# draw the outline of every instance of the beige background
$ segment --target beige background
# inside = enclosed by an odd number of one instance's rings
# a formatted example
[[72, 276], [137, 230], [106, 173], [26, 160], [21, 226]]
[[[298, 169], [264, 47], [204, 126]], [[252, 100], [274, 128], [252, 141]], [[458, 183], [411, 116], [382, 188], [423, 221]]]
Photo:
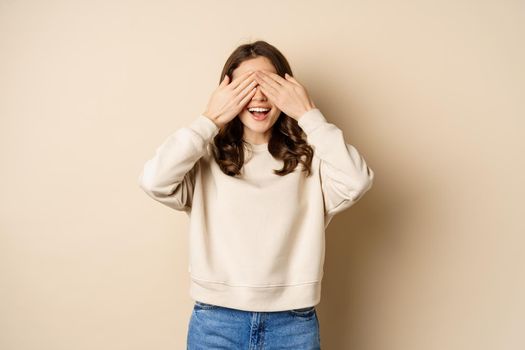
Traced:
[[0, 348], [7, 350], [85, 350], [183, 349], [193, 301], [188, 296], [187, 216], [154, 202], [141, 191], [136, 181], [143, 165], [165, 137], [203, 112], [226, 59], [234, 47], [261, 38], [278, 47], [289, 60], [296, 78], [305, 86], [327, 118], [344, 130], [346, 140], [358, 147], [376, 174], [374, 188], [354, 207], [334, 218], [327, 231], [327, 246], [322, 301], [318, 306], [323, 349], [390, 350], [516, 350], [525, 348], [524, 198], [524, 155], [525, 7], [523, 1], [266, 1], [255, 3], [240, 1], [4, 1], [0, 1], [0, 150], [1, 157], [0, 260]]

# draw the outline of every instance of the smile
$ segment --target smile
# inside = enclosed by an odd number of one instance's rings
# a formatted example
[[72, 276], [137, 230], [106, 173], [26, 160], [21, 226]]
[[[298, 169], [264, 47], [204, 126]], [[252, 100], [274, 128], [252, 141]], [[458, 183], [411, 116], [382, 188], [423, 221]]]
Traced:
[[258, 121], [262, 121], [266, 119], [268, 116], [271, 109], [269, 108], [249, 108], [248, 110], [252, 117], [254, 119]]

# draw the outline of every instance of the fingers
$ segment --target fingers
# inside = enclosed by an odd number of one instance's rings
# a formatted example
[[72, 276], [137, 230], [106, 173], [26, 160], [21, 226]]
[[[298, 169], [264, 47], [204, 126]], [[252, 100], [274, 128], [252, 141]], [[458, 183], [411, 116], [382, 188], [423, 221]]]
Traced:
[[273, 92], [275, 91], [267, 90], [263, 85], [259, 85], [261, 88], [262, 93], [268, 97], [272, 102], [277, 100], [278, 97], [278, 93]]
[[272, 79], [267, 76], [263, 74], [257, 74], [256, 78], [263, 91], [264, 94], [274, 98], [279, 94], [279, 90], [281, 87], [281, 85]]
[[221, 87], [228, 85], [229, 81], [229, 77], [226, 73], [223, 79], [220, 84], [220, 86], [223, 86]]
[[232, 97], [235, 102], [239, 103], [241, 99], [242, 99], [253, 89], [254, 89], [257, 84], [257, 82], [252, 78], [250, 79], [244, 79], [242, 83], [233, 91], [233, 93]]
[[262, 75], [266, 76], [272, 79], [281, 85], [285, 85], [290, 83], [285, 79], [283, 78], [279, 75], [275, 73], [268, 71], [261, 70]]
[[245, 72], [233, 80], [229, 85], [231, 88], [235, 90], [241, 84], [247, 80], [253, 73], [252, 71], [249, 71]]
[[248, 90], [249, 92], [243, 97], [239, 103], [239, 105], [243, 106], [247, 104], [251, 99], [256, 92], [256, 88], [255, 87], [250, 90]]
[[301, 86], [301, 84], [292, 76], [287, 73], [285, 73], [285, 78], [289, 81], [299, 86]]
[[238, 99], [242, 98], [243, 96], [256, 86], [256, 81], [252, 79], [245, 79], [234, 91], [233, 98]]
[[240, 101], [247, 95], [254, 96], [249, 94], [256, 91], [256, 81], [253, 79], [245, 79], [234, 91], [233, 99], [238, 103], [242, 103]]

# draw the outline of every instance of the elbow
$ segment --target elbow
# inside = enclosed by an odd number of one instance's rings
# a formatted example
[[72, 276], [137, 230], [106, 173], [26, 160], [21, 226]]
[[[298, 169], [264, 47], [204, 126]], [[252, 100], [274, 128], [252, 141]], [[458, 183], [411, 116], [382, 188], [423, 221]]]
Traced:
[[184, 211], [189, 213], [192, 207], [188, 204], [188, 200], [182, 197], [180, 193], [173, 193], [164, 189], [164, 190], [160, 187], [156, 187], [142, 181], [139, 181], [139, 187], [151, 198], [158, 202], [178, 211]]
[[154, 186], [151, 186], [151, 184], [146, 183], [143, 181], [139, 181], [139, 188], [141, 188], [148, 196], [152, 198], [157, 199], [161, 198], [162, 195], [160, 194], [158, 190], [156, 190]]
[[363, 172], [363, 175], [357, 183], [355, 183], [353, 193], [352, 192], [351, 200], [355, 202], [359, 200], [364, 194], [370, 190], [374, 182], [374, 174], [373, 170], [368, 167], [367, 166], [365, 172]]
[[161, 190], [161, 188], [145, 182], [141, 181], [139, 183], [139, 187], [149, 196], [157, 200], [160, 200], [170, 195], [170, 194], [165, 191]]
[[150, 183], [146, 182], [145, 173], [143, 172], [145, 171], [141, 172], [138, 178], [137, 183], [139, 187], [140, 188], [144, 191], [148, 193], [148, 192], [152, 192], [152, 187]]
[[368, 191], [372, 186], [374, 182], [374, 178], [375, 176], [374, 172], [370, 167], [366, 166], [366, 170], [365, 174], [363, 178], [361, 189], [364, 192]]
[[146, 173], [142, 173], [138, 179], [138, 185], [148, 196], [156, 201], [176, 210], [189, 212], [191, 210], [190, 201], [186, 196], [184, 192], [181, 192], [182, 188], [179, 184], [164, 186], [154, 181], [148, 180]]
[[147, 176], [147, 174], [144, 170], [139, 176], [138, 181], [138, 186], [149, 196], [156, 199], [162, 197], [162, 191], [159, 190], [159, 188], [150, 176]]
[[353, 171], [351, 172], [352, 178], [348, 184], [352, 184], [348, 187], [353, 189], [353, 200], [356, 201], [360, 198], [372, 187], [374, 180], [375, 175], [373, 170], [369, 167], [364, 158], [360, 155], [355, 147], [347, 143], [347, 149], [349, 153], [354, 161], [352, 164], [354, 165]]

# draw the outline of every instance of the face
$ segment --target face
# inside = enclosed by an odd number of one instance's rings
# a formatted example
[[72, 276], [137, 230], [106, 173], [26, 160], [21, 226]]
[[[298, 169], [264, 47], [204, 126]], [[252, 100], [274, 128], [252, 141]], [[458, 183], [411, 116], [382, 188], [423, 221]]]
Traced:
[[[281, 112], [263, 93], [257, 84], [256, 91], [251, 100], [247, 103], [239, 114], [239, 118], [244, 126], [244, 140], [257, 144], [263, 143], [267, 143], [270, 137], [272, 127], [278, 118]], [[245, 72], [251, 70], [255, 71], [260, 70], [270, 71], [277, 74], [277, 72], [270, 60], [263, 56], [258, 57], [244, 61], [232, 72], [232, 80], [241, 75]], [[264, 107], [271, 108], [264, 118], [257, 117], [257, 113], [253, 115], [248, 109], [252, 107]]]

